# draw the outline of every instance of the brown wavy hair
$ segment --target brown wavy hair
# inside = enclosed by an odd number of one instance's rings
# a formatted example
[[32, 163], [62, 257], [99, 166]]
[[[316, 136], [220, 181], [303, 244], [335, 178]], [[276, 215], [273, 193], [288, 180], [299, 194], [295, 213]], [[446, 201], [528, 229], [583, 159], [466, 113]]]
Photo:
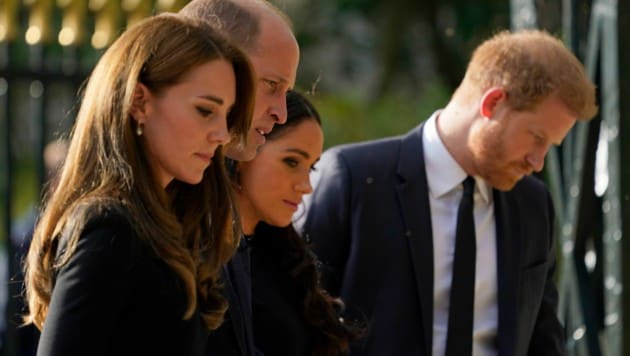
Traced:
[[[194, 186], [174, 180], [164, 189], [153, 177], [147, 155], [134, 131], [134, 125], [130, 113], [135, 88], [141, 82], [155, 95], [175, 84], [193, 68], [213, 60], [226, 60], [232, 64], [236, 78], [236, 102], [227, 119], [234, 140], [244, 140], [250, 125], [254, 94], [253, 72], [245, 55], [202, 22], [174, 15], [160, 15], [142, 21], [124, 32], [101, 57], [83, 91], [81, 106], [72, 131], [67, 158], [62, 168], [58, 188], [49, 196], [34, 232], [33, 240], [25, 262], [25, 288], [29, 309], [23, 320], [42, 329], [51, 298], [56, 273], [73, 255], [80, 234], [91, 216], [107, 209], [123, 212], [138, 236], [151, 246], [155, 253], [166, 262], [181, 280], [187, 296], [187, 307], [182, 318], [189, 319], [198, 307], [208, 327], [213, 330], [222, 322], [227, 303], [220, 291], [218, 280], [221, 266], [234, 254], [237, 243], [232, 231], [232, 192], [224, 165], [224, 158], [220, 147], [216, 152], [200, 183]], [[57, 251], [61, 235], [64, 240], [64, 251]]]

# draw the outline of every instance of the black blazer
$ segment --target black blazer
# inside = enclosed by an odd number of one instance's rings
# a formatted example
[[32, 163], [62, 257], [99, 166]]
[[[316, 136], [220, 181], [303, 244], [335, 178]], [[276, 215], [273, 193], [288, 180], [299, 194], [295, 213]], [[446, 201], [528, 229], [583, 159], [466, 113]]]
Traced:
[[252, 300], [250, 265], [250, 252], [246, 240], [242, 239], [241, 244], [232, 259], [224, 266], [223, 271], [224, 294], [230, 304], [225, 316], [225, 321], [219, 328], [210, 334], [205, 356], [252, 356], [257, 355], [254, 345], [253, 329]]
[[[433, 253], [431, 220], [422, 141], [422, 124], [403, 136], [341, 146], [327, 150], [318, 164], [318, 176], [314, 177], [315, 191], [306, 202], [307, 211], [298, 222], [298, 231], [313, 241], [313, 248], [324, 264], [322, 271], [325, 285], [333, 295], [342, 297], [349, 309], [356, 308], [365, 314], [369, 321], [368, 336], [353, 350], [353, 355], [431, 355], [433, 322]], [[544, 185], [534, 177], [525, 177], [509, 192], [493, 191], [497, 232], [498, 327], [496, 343], [499, 355], [563, 355], [563, 331], [556, 314], [558, 296], [552, 280], [555, 266], [555, 254], [553, 236], [554, 213], [550, 196]]]
[[[125, 214], [114, 209], [99, 209], [83, 227], [72, 257], [58, 270], [46, 319], [38, 346], [37, 355], [97, 355], [203, 355], [209, 333], [198, 308], [188, 320], [182, 319], [187, 303], [186, 293], [178, 276], [155, 252], [145, 239], [140, 238], [132, 227], [133, 221]], [[62, 236], [58, 251], [64, 251], [66, 239]]]

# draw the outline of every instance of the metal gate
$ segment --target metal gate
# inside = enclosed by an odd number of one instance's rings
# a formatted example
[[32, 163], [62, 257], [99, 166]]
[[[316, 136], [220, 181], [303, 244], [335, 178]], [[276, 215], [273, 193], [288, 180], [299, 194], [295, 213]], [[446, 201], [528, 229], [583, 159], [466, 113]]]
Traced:
[[[560, 316], [565, 323], [568, 355], [624, 355], [624, 349], [629, 350], [630, 333], [623, 328], [624, 316], [630, 316], [623, 306], [628, 304], [622, 289], [630, 279], [623, 271], [629, 271], [630, 264], [621, 257], [630, 249], [624, 242], [624, 232], [630, 223], [630, 163], [630, 145], [628, 141], [630, 121], [627, 103], [619, 99], [629, 92], [628, 70], [619, 64], [629, 53], [628, 21], [627, 16], [630, 5], [628, 1], [602, 0], [562, 0], [561, 24], [558, 29], [566, 42], [582, 60], [588, 72], [598, 85], [600, 110], [599, 116], [593, 122], [577, 124], [560, 148], [550, 152], [547, 161], [546, 179], [552, 191], [557, 212], [560, 265], [559, 272]], [[537, 28], [540, 14], [536, 6], [542, 2], [530, 0], [511, 0], [511, 21], [514, 28]], [[626, 136], [625, 144], [621, 139]]]

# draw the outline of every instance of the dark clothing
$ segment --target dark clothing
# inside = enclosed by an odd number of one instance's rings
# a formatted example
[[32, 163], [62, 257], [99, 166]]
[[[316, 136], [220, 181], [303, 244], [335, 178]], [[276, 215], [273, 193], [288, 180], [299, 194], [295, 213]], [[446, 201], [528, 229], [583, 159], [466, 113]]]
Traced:
[[239, 247], [236, 253], [223, 269], [224, 294], [230, 304], [225, 316], [225, 321], [219, 328], [211, 333], [208, 342], [205, 356], [249, 356], [256, 355], [254, 343], [252, 320], [252, 307], [250, 265], [250, 252], [246, 240], [242, 239]]
[[[311, 237], [313, 249], [323, 263], [322, 277], [326, 287], [333, 296], [341, 296], [349, 308], [358, 308], [369, 318], [368, 336], [353, 350], [353, 355], [431, 355], [433, 324], [433, 249], [431, 219], [422, 140], [422, 125], [403, 136], [333, 148], [325, 153], [318, 164], [319, 180], [309, 201], [301, 231], [305, 238]], [[497, 349], [500, 356], [545, 355], [563, 355], [563, 331], [556, 314], [558, 298], [553, 282], [555, 255], [553, 235], [554, 215], [550, 195], [543, 184], [534, 177], [525, 177], [509, 192], [493, 191], [495, 208], [497, 251], [498, 312]]]
[[278, 240], [282, 237], [270, 236], [255, 236], [251, 241], [252, 283], [252, 290], [255, 343], [258, 349], [266, 356], [293, 356], [298, 355], [302, 356], [313, 355], [315, 332], [302, 316], [300, 310], [304, 298], [302, 289], [291, 276], [284, 262], [287, 258], [286, 243]]
[[38, 355], [203, 355], [208, 335], [207, 329], [197, 309], [190, 320], [182, 320], [187, 304], [187, 300], [181, 279], [154, 252], [148, 244], [137, 237], [129, 222], [119, 214], [107, 212], [91, 220], [81, 234], [74, 253], [70, 259], [59, 271], [55, 282], [50, 305], [39, 344]]
[[[224, 294], [229, 303], [224, 322], [220, 327], [211, 333], [205, 355], [210, 356], [252, 356], [259, 355], [254, 346], [251, 285], [250, 250], [246, 239], [241, 238], [238, 250], [228, 263], [223, 268], [223, 273], [222, 277]], [[236, 180], [237, 161], [227, 158], [225, 163], [231, 177]], [[241, 234], [240, 229], [235, 229], [234, 234]], [[238, 212], [234, 210], [234, 216], [239, 216]]]

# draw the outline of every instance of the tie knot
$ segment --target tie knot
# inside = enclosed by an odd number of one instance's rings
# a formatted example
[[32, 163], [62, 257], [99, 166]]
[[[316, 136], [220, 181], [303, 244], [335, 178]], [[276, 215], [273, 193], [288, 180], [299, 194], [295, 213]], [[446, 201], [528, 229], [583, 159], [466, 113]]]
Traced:
[[471, 198], [473, 196], [475, 181], [473, 177], [471, 176], [467, 176], [465, 180], [463, 182], [463, 196]]

